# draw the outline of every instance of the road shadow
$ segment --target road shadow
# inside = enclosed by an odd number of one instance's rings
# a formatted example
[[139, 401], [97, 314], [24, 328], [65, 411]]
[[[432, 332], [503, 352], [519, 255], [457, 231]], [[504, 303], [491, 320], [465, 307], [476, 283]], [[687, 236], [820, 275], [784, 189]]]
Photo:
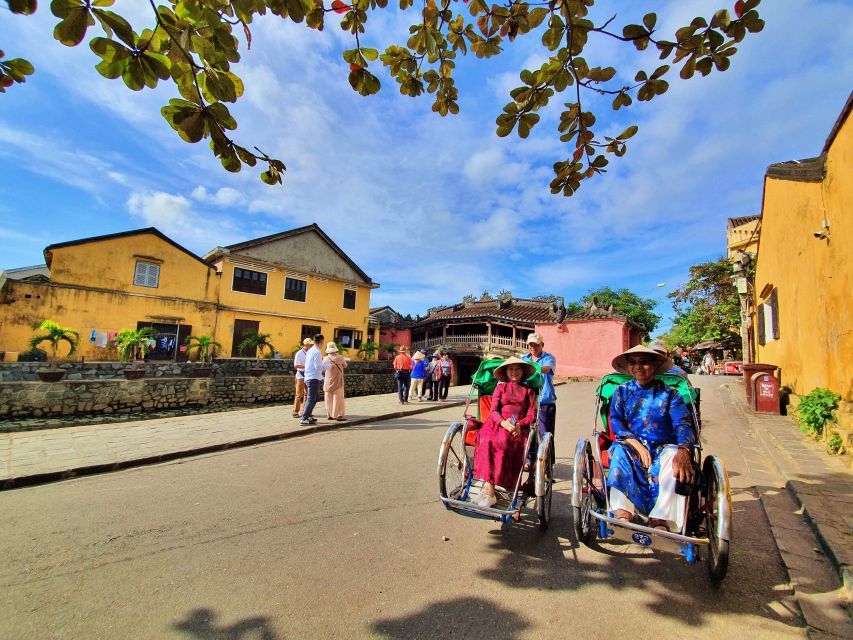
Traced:
[[688, 564], [680, 555], [620, 542], [594, 542], [590, 548], [580, 547], [574, 536], [570, 492], [571, 483], [567, 481], [553, 497], [552, 524], [546, 532], [539, 532], [535, 522], [500, 527], [492, 531], [490, 548], [501, 553], [497, 565], [479, 570], [481, 577], [518, 589], [542, 589], [571, 591], [604, 585], [616, 604], [622, 592], [644, 593], [644, 605], [652, 613], [698, 627], [708, 624], [710, 617], [725, 614], [758, 616], [793, 627], [802, 627], [803, 623], [784, 574], [781, 557], [769, 532], [762, 507], [754, 491], [738, 490], [733, 505], [736, 526], [728, 577], [721, 585], [715, 585], [708, 577], [704, 561]]
[[207, 608], [197, 608], [188, 613], [184, 619], [172, 625], [172, 629], [182, 633], [186, 637], [195, 640], [279, 640], [279, 636], [273, 631], [269, 617], [263, 616], [245, 618], [232, 624], [216, 623], [217, 614], [214, 610]]
[[434, 640], [438, 638], [465, 638], [486, 637], [492, 640], [514, 640], [521, 637], [530, 624], [516, 613], [487, 600], [472, 597], [433, 603], [420, 611], [409, 615], [377, 621], [371, 625], [372, 632], [383, 638], [406, 640]]

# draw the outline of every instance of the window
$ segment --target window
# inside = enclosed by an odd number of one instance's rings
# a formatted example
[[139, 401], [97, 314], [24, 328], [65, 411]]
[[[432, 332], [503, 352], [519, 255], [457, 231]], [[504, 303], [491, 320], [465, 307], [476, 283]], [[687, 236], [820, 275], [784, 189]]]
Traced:
[[758, 305], [756, 322], [758, 333], [758, 341], [761, 346], [771, 342], [779, 339], [779, 324], [778, 299], [777, 288], [773, 288], [766, 300], [763, 304]]
[[301, 331], [300, 344], [307, 338], [311, 338], [313, 340], [314, 335], [321, 334], [321, 327], [312, 325], [302, 325]]
[[266, 295], [267, 274], [261, 272], [235, 267], [234, 270], [232, 290], [260, 295]]
[[154, 288], [158, 288], [160, 266], [157, 264], [139, 261], [136, 264], [134, 278], [134, 285]]
[[362, 340], [363, 335], [361, 331], [346, 329], [336, 329], [334, 333], [334, 340], [338, 347], [350, 349], [350, 348], [359, 349], [361, 348]]
[[285, 284], [284, 295], [284, 299], [293, 301], [306, 302], [307, 281], [301, 279], [286, 277]]
[[356, 309], [356, 289], [345, 289], [343, 293], [343, 308], [348, 309]]

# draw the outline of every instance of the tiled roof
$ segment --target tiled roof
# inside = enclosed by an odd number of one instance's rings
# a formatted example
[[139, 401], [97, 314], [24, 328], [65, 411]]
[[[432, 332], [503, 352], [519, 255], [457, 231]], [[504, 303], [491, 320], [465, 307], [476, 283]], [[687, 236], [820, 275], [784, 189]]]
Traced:
[[471, 303], [466, 306], [456, 305], [435, 311], [427, 317], [420, 320], [415, 324], [422, 326], [437, 322], [445, 322], [449, 320], [474, 319], [490, 319], [531, 324], [549, 322], [553, 323], [554, 319], [551, 315], [551, 303], [520, 299], [514, 299], [503, 308], [499, 308], [498, 300], [480, 301]]
[[745, 216], [728, 218], [728, 225], [729, 229], [738, 227], [760, 219], [762, 217], [759, 215], [748, 215], [750, 216]]
[[794, 160], [773, 164], [768, 167], [766, 171], [766, 176], [772, 178], [784, 180], [803, 182], [822, 182], [825, 176], [826, 170], [826, 153], [818, 157], [799, 160]]

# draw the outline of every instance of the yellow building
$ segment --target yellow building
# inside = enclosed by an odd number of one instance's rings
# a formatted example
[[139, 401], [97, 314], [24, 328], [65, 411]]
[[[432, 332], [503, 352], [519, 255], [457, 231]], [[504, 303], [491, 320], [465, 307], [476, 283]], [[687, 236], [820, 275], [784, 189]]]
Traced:
[[729, 218], [727, 222], [727, 257], [729, 261], [733, 261], [739, 258], [741, 254], [751, 254], [753, 257], [757, 251], [760, 231], [761, 219], [760, 215], [745, 216]]
[[853, 400], [853, 259], [850, 249], [853, 245], [853, 120], [850, 116], [853, 105], [852, 93], [830, 133], [819, 157], [770, 165], [765, 175], [761, 230], [754, 287], [757, 362], [779, 365], [782, 382], [800, 396], [819, 386], [838, 392], [847, 401]]
[[0, 350], [10, 355], [28, 350], [27, 343], [35, 332], [33, 327], [47, 318], [81, 333], [76, 357], [82, 356], [90, 360], [116, 359], [108, 339], [123, 328], [154, 327], [160, 336], [151, 357], [158, 359], [187, 359], [179, 347], [191, 332], [210, 333], [215, 326], [219, 279], [213, 267], [154, 228], [137, 230], [49, 245], [44, 251], [46, 265], [25, 270], [11, 270], [0, 275]]
[[305, 339], [319, 332], [342, 348], [349, 349], [348, 357], [354, 357], [362, 342], [376, 341], [375, 330], [369, 326], [369, 306], [371, 290], [378, 287], [315, 223], [307, 226], [249, 241], [215, 249], [205, 256], [221, 276], [219, 304], [219, 321], [215, 338], [226, 347], [226, 356], [239, 357], [237, 348], [245, 332], [252, 331], [271, 334], [271, 341], [284, 357], [290, 357], [291, 349]]
[[108, 340], [122, 328], [154, 327], [157, 335], [156, 345], [148, 359], [186, 361], [185, 337], [210, 334], [223, 345], [218, 356], [238, 356], [237, 346], [247, 330], [271, 333], [271, 343], [286, 358], [303, 337], [319, 332], [351, 349], [351, 358], [366, 338], [375, 339], [368, 321], [370, 291], [378, 286], [315, 224], [282, 233], [225, 247], [218, 247], [201, 259], [154, 228], [150, 228], [54, 244], [44, 250], [46, 265], [0, 272], [0, 352], [5, 352], [7, 361], [25, 350], [36, 325], [46, 318], [80, 332], [79, 355], [89, 360], [108, 360], [117, 358]]

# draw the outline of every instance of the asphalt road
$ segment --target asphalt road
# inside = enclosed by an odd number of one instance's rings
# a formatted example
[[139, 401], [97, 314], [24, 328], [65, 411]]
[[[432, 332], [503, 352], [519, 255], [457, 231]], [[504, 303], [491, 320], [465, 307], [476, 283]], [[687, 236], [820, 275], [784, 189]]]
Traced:
[[152, 466], [0, 493], [0, 638], [210, 638], [234, 640], [324, 638], [715, 638], [801, 638], [805, 636], [768, 524], [754, 491], [733, 428], [726, 423], [716, 379], [699, 379], [703, 394], [706, 451], [721, 455], [729, 468], [734, 494], [734, 540], [729, 575], [720, 588], [711, 587], [702, 564], [688, 565], [680, 558], [626, 545], [578, 547], [571, 530], [570, 493], [571, 458], [577, 438], [592, 429], [593, 383], [574, 383], [559, 388], [556, 479], [552, 528], [542, 534], [532, 519], [510, 527], [445, 512], [437, 499], [436, 454], [444, 430], [461, 412], [459, 408]]

